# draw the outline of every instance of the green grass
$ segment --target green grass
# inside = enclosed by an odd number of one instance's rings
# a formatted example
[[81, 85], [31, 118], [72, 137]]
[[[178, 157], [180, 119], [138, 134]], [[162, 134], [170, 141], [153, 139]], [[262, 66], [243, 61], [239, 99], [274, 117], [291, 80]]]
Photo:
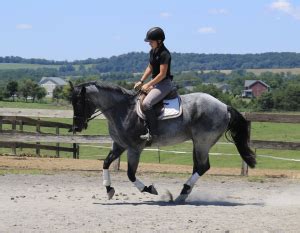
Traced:
[[28, 102], [24, 102], [14, 101], [16, 102], [8, 101], [0, 101], [0, 108], [17, 108], [36, 109], [46, 109], [65, 110], [71, 110], [72, 108], [72, 106], [67, 102], [59, 102], [61, 103], [52, 102], [52, 100], [48, 99], [47, 99], [43, 101], [45, 102], [39, 103], [33, 103], [29, 100]]
[[[51, 68], [60, 69], [58, 68], [62, 65], [52, 65], [34, 64], [16, 63], [0, 63], [0, 70], [17, 69], [30, 69], [47, 68]], [[92, 66], [92, 64], [84, 64], [85, 68], [88, 68]], [[78, 70], [80, 65], [72, 65], [74, 66], [76, 70]]]
[[253, 122], [251, 128], [251, 139], [256, 140], [266, 140], [285, 141], [296, 142], [300, 142], [300, 124], [280, 123], [257, 122], [256, 122]]
[[[300, 124], [253, 122], [251, 130], [251, 138], [257, 140], [266, 140], [285, 141], [300, 142]], [[185, 151], [190, 153], [184, 154], [176, 154], [168, 152], [161, 152], [161, 163], [175, 164], [192, 165], [192, 142], [186, 142], [168, 147], [163, 147], [160, 149], [171, 151]], [[101, 145], [93, 144], [95, 145], [80, 145], [80, 159], [104, 159], [109, 151], [111, 144]], [[283, 169], [293, 169], [300, 170], [300, 162], [293, 162], [278, 160], [276, 160], [269, 158], [258, 157], [258, 168]], [[237, 155], [211, 155], [210, 158], [211, 165], [214, 167], [241, 167], [241, 158]], [[22, 103], [4, 102], [0, 102], [0, 107], [32, 108], [49, 109], [67, 109], [65, 106], [57, 106], [53, 103], [48, 104], [42, 103]], [[94, 120], [90, 122], [87, 130], [82, 132], [81, 134], [92, 135], [108, 135], [107, 120]], [[300, 159], [300, 151], [264, 150], [257, 150], [257, 154], [294, 159]], [[210, 153], [238, 154], [236, 148], [232, 145], [217, 144], [211, 149]], [[151, 151], [143, 151], [141, 158], [141, 162], [152, 163], [158, 163], [158, 156], [157, 152]], [[57, 122], [72, 123], [72, 119], [45, 118], [44, 120]], [[45, 133], [55, 133], [55, 129], [42, 127], [41, 131]], [[34, 154], [36, 150], [24, 149], [22, 152], [18, 150], [18, 153], [29, 153]], [[72, 153], [61, 152], [61, 157], [72, 158]], [[47, 151], [41, 150], [41, 154], [51, 155], [55, 155], [55, 151]], [[35, 127], [24, 126], [24, 131], [35, 131]], [[0, 148], [0, 153], [10, 153], [11, 149], [6, 149]], [[60, 134], [69, 134], [67, 129], [61, 129]], [[223, 136], [219, 142], [228, 142]], [[60, 144], [63, 146], [71, 147], [71, 144]], [[9, 129], [9, 125], [4, 125], [3, 129]], [[100, 146], [109, 147], [109, 148], [98, 148], [94, 146]], [[122, 160], [126, 160], [126, 155], [122, 156]], [[48, 145], [55, 145], [53, 142]], [[68, 109], [72, 108], [69, 104]]]
[[[300, 125], [292, 124], [266, 123], [252, 123], [252, 136], [254, 139], [275, 140], [280, 140], [285, 141], [287, 139], [300, 142]], [[210, 153], [220, 153], [224, 155], [210, 155], [211, 167], [222, 167], [239, 168], [241, 165], [241, 159], [234, 145], [230, 144], [217, 144], [211, 149]], [[178, 154], [167, 152], [160, 152], [160, 162], [164, 164], [173, 164], [192, 165], [192, 142], [185, 142], [174, 146], [162, 147], [161, 150], [174, 151], [183, 151], [189, 153], [183, 154]], [[94, 144], [90, 145], [80, 145], [80, 159], [104, 159], [110, 150], [110, 144]], [[300, 170], [300, 162], [276, 160], [270, 158], [258, 157], [258, 168], [279, 169], [287, 169]], [[285, 158], [294, 159], [300, 159], [300, 151], [266, 150], [260, 149], [256, 151], [258, 155], [268, 155]], [[107, 135], [108, 133], [106, 120], [93, 120], [86, 131], [82, 132], [82, 134], [95, 135], [100, 134]], [[141, 162], [150, 163], [158, 163], [158, 153], [155, 151], [150, 151], [144, 150], [141, 156]], [[51, 118], [47, 120], [71, 123], [71, 119], [59, 119]], [[72, 158], [72, 153], [61, 152], [61, 157]], [[23, 151], [18, 151], [18, 153], [34, 153], [34, 150], [28, 149], [23, 149]], [[42, 155], [45, 154], [54, 156], [55, 152], [41, 150]], [[54, 130], [49, 128], [42, 128], [42, 132], [54, 133]], [[0, 149], [0, 152], [5, 153], [10, 153], [11, 149]], [[29, 127], [25, 130], [34, 131], [36, 127]], [[60, 134], [68, 134], [67, 130], [62, 129]], [[121, 159], [124, 161], [127, 160], [125, 152]], [[219, 142], [224, 142], [226, 141], [223, 136]], [[70, 147], [70, 144], [62, 144], [60, 145]], [[227, 154], [236, 154], [234, 155], [225, 155]]]
[[[244, 69], [248, 72], [251, 72], [255, 74], [256, 75], [260, 75], [260, 74], [265, 72], [280, 73], [285, 73], [289, 72], [296, 75], [300, 74], [300, 68], [267, 68], [265, 69]], [[220, 71], [222, 73], [229, 74], [233, 71], [231, 70], [205, 70], [204, 72], [206, 73], [216, 71]]]
[[0, 175], [14, 174], [18, 174], [33, 175], [39, 175], [43, 174], [46, 175], [50, 175], [55, 174], [51, 171], [35, 169], [0, 169]]
[[30, 69], [47, 68], [55, 68], [57, 69], [61, 66], [59, 65], [48, 65], [36, 64], [32, 64], [16, 63], [0, 63], [0, 70], [11, 69]]

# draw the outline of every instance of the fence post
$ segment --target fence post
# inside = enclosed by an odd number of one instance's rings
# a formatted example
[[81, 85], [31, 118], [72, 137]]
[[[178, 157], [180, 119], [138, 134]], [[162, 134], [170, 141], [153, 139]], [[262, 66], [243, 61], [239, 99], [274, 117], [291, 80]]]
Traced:
[[[248, 176], [248, 166], [242, 159], [242, 163], [241, 174], [243, 176]], [[251, 136], [251, 121], [247, 121], [248, 133], [249, 131], [248, 140], [248, 144], [250, 144]]]
[[[19, 131], [23, 132], [23, 122], [21, 119], [19, 122]], [[23, 147], [22, 149], [22, 144], [19, 145], [20, 151], [22, 151]]]
[[161, 161], [160, 148], [159, 144], [157, 148], [158, 148], [158, 161], [160, 164]]
[[[60, 144], [58, 143], [56, 143], [56, 148], [57, 146], [56, 153], [56, 157], [60, 157], [60, 153], [59, 148]], [[59, 135], [59, 128], [57, 125], [56, 130], [56, 135]]]
[[79, 145], [78, 147], [77, 143], [73, 143], [73, 159], [79, 159]]
[[[41, 118], [38, 118], [36, 128], [36, 132], [37, 134], [40, 133], [40, 121], [39, 123], [40, 119]], [[40, 155], [40, 146], [39, 148], [40, 142], [36, 142], [36, 153], [39, 157]]]
[[[13, 117], [12, 120], [12, 131], [15, 132], [16, 130], [16, 117]], [[16, 151], [16, 143], [13, 143], [12, 146], [12, 152], [15, 156], [17, 154]]]

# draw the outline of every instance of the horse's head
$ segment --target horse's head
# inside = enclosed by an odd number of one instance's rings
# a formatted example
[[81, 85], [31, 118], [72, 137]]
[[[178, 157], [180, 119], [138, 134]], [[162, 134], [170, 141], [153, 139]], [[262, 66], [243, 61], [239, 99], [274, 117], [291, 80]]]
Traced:
[[72, 92], [71, 99], [74, 113], [73, 118], [73, 126], [71, 130], [69, 131], [77, 132], [81, 132], [82, 130], [87, 128], [89, 120], [94, 113], [96, 109], [95, 105], [92, 102], [88, 96], [87, 89], [87, 87], [83, 85], [73, 87], [73, 85], [70, 81], [71, 90]]

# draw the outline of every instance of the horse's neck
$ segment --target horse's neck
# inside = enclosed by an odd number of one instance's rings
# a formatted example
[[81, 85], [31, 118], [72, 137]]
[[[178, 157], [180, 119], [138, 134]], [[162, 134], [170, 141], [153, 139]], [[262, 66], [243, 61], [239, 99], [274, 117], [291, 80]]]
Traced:
[[114, 92], [114, 91], [109, 92], [107, 91], [99, 91], [95, 97], [94, 95], [94, 101], [96, 105], [109, 121], [111, 121], [115, 122], [124, 120], [128, 118], [128, 114], [130, 114], [134, 108], [134, 107], [136, 100], [133, 96], [131, 97], [124, 96], [123, 94]]

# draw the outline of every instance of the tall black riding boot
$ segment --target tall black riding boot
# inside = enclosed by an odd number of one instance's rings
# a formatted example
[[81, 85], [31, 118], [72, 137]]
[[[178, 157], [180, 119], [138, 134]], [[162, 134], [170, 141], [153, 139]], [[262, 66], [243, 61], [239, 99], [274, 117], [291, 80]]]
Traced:
[[141, 135], [140, 138], [144, 140], [151, 141], [155, 138], [157, 138], [158, 132], [158, 124], [156, 114], [154, 109], [148, 109], [150, 110], [146, 110], [144, 113], [146, 117], [146, 122], [148, 129], [148, 133], [144, 134], [146, 135]]

